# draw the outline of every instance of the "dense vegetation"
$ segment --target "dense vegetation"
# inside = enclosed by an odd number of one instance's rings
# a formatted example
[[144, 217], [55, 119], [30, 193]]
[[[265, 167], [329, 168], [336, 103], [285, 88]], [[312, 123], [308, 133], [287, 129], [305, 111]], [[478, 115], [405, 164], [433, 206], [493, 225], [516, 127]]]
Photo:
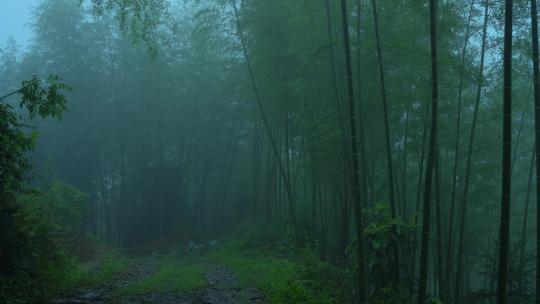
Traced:
[[152, 273], [112, 292], [112, 302], [143, 294], [172, 292], [183, 295], [206, 287], [205, 272], [210, 265], [223, 265], [233, 270], [241, 286], [254, 285], [270, 303], [539, 303], [540, 278], [540, 216], [540, 177], [540, 89], [536, 1], [454, 0], [435, 1], [319, 0], [134, 0], [40, 0], [34, 11], [31, 26], [35, 38], [24, 51], [11, 39], [0, 55], [0, 200], [0, 303], [45, 303], [74, 291], [134, 273], [137, 264], [151, 265]]

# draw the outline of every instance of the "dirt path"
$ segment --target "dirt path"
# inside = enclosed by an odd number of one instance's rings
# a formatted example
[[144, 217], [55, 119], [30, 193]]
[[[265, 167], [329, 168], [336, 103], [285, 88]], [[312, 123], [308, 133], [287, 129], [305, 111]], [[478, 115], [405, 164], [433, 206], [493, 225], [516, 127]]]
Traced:
[[199, 295], [193, 303], [196, 304], [233, 304], [238, 303], [263, 304], [264, 301], [258, 290], [252, 287], [242, 289], [238, 288], [238, 284], [234, 275], [230, 270], [224, 267], [219, 267], [205, 274], [205, 277], [208, 283], [209, 287], [205, 289], [203, 293]]
[[[265, 304], [264, 300], [258, 290], [252, 287], [244, 288], [239, 288], [236, 277], [230, 269], [222, 266], [213, 268], [204, 274], [206, 280], [208, 284], [206, 288], [200, 291], [188, 294], [179, 294], [171, 292], [161, 293], [148, 293], [135, 296], [125, 299], [119, 302], [121, 304], [141, 304], [145, 303], [168, 304]], [[73, 296], [53, 301], [52, 304], [108, 304], [113, 303], [113, 293], [116, 289], [125, 287], [148, 276], [157, 270], [157, 266], [133, 262], [132, 272], [126, 273], [108, 282], [98, 286], [80, 291]]]

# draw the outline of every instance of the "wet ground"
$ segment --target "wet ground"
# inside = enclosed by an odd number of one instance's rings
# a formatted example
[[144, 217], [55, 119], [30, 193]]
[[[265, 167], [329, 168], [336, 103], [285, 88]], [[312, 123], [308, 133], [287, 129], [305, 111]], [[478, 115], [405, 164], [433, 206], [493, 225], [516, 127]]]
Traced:
[[95, 287], [83, 290], [69, 297], [55, 300], [50, 304], [107, 304], [111, 303], [128, 304], [156, 303], [159, 304], [261, 304], [265, 303], [263, 298], [258, 290], [252, 287], [240, 288], [233, 272], [229, 269], [223, 266], [211, 267], [204, 275], [207, 282], [207, 287], [200, 291], [184, 294], [180, 294], [171, 292], [159, 293], [149, 293], [135, 296], [117, 301], [113, 301], [113, 293], [116, 289], [126, 287], [135, 282], [142, 279], [157, 270], [158, 266], [139, 263], [133, 263], [132, 267], [133, 271], [125, 273], [110, 281]]
[[208, 283], [208, 287], [200, 294], [195, 296], [192, 302], [187, 302], [185, 303], [210, 304], [228, 304], [239, 303], [262, 304], [264, 301], [258, 290], [252, 287], [243, 288], [239, 288], [234, 275], [230, 270], [224, 267], [218, 267], [211, 271], [206, 273], [205, 277]]

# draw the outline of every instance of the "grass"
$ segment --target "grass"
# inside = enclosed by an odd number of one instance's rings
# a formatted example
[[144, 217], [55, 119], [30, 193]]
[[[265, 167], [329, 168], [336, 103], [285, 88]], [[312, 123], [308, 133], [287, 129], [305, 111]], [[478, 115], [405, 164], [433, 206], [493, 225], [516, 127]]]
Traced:
[[129, 264], [126, 258], [118, 253], [110, 251], [107, 252], [93, 264], [80, 264], [77, 259], [58, 250], [55, 259], [46, 260], [47, 264], [41, 267], [36, 277], [27, 278], [22, 276], [13, 278], [0, 278], [0, 303], [48, 303], [52, 298], [70, 294], [81, 288], [96, 286], [106, 282], [123, 272], [129, 270]]
[[216, 264], [228, 266], [235, 272], [242, 287], [253, 284], [258, 288], [265, 297], [268, 303], [314, 303], [318, 304], [335, 303], [343, 303], [338, 299], [338, 291], [340, 287], [335, 285], [343, 274], [334, 267], [322, 262], [314, 256], [307, 254], [301, 254], [290, 257], [284, 257], [267, 250], [255, 250], [245, 249], [239, 241], [232, 241], [200, 258], [211, 261]]
[[[265, 298], [267, 303], [294, 303], [316, 304], [347, 303], [353, 286], [340, 286], [338, 282], [348, 282], [350, 278], [344, 278], [347, 274], [343, 270], [322, 261], [314, 254], [308, 251], [286, 255], [281, 255], [269, 249], [256, 249], [244, 246], [241, 240], [226, 242], [212, 250], [191, 255], [183, 255], [155, 256], [146, 258], [140, 262], [144, 264], [156, 265], [156, 271], [145, 277], [141, 277], [129, 285], [114, 291], [113, 296], [115, 303], [141, 294], [170, 292], [182, 294], [189, 293], [206, 287], [207, 283], [203, 275], [205, 271], [219, 265], [223, 265], [232, 269], [238, 280], [238, 284], [240, 288], [251, 286], [257, 287]], [[85, 285], [97, 285], [110, 280], [119, 274], [129, 269], [129, 264], [126, 258], [118, 254], [111, 253], [105, 256], [91, 276], [85, 280]]]
[[86, 280], [85, 285], [89, 286], [93, 286], [101, 284], [108, 281], [112, 279], [123, 272], [128, 271], [130, 266], [127, 259], [122, 255], [116, 252], [108, 252], [100, 261], [96, 270], [91, 272]]
[[212, 266], [223, 265], [231, 268], [237, 276], [239, 287], [254, 286], [258, 288], [268, 303], [312, 303], [316, 304], [337, 303], [330, 292], [325, 293], [324, 288], [315, 291], [313, 283], [307, 275], [308, 268], [304, 268], [304, 260], [295, 258], [287, 259], [267, 250], [256, 250], [246, 249], [242, 246], [240, 241], [230, 241], [206, 253], [194, 255], [170, 257], [154, 257], [152, 261], [160, 264], [159, 270], [149, 276], [115, 292], [114, 297], [116, 301], [129, 298], [140, 294], [165, 292], [188, 293], [205, 287], [207, 283], [202, 274]]
[[184, 293], [196, 290], [205, 287], [206, 283], [203, 274], [206, 268], [203, 264], [195, 263], [181, 263], [168, 259], [164, 259], [161, 263], [159, 270], [149, 276], [142, 279], [124, 288], [116, 290], [113, 295], [115, 299], [127, 298], [141, 294], [167, 292]]

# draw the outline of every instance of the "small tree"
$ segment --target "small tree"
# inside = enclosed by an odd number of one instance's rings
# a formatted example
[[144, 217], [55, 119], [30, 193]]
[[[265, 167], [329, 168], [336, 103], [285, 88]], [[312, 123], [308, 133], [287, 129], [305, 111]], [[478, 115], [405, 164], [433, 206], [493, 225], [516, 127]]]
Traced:
[[[44, 83], [38, 76], [33, 76], [31, 80], [23, 81], [20, 89], [0, 97], [0, 244], [4, 244], [0, 249], [0, 275], [9, 275], [16, 269], [13, 260], [13, 252], [19, 244], [13, 240], [14, 221], [13, 216], [17, 208], [15, 197], [23, 191], [27, 172], [30, 167], [29, 159], [26, 154], [34, 148], [36, 136], [36, 132], [28, 132], [24, 129], [29, 128], [29, 123], [37, 116], [44, 118], [51, 117], [60, 119], [62, 114], [66, 109], [66, 99], [62, 92], [72, 89], [61, 81], [56, 75], [49, 75]], [[12, 104], [4, 102], [9, 96], [20, 95], [19, 108], [26, 110], [24, 114], [17, 110]]]

